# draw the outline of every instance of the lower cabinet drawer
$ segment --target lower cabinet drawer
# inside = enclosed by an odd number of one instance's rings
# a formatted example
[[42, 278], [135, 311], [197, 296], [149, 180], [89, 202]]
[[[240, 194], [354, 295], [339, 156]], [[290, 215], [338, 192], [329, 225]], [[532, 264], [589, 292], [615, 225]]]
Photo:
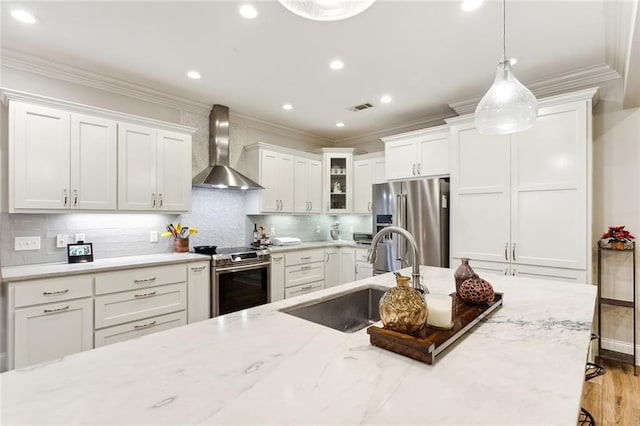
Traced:
[[314, 292], [319, 290], [324, 289], [324, 280], [315, 282], [294, 287], [286, 288], [285, 291], [285, 298], [289, 298], [297, 296]]
[[317, 262], [323, 262], [325, 258], [323, 249], [313, 249], [309, 250], [306, 250], [290, 252], [285, 253], [285, 266], [290, 266], [295, 265], [312, 263]]
[[126, 292], [95, 297], [95, 328], [97, 329], [139, 320], [186, 309], [187, 294], [186, 283], [152, 287]]
[[174, 313], [146, 319], [141, 321], [131, 323], [107, 328], [95, 331], [95, 348], [154, 333], [187, 324], [186, 312], [182, 311]]
[[95, 294], [98, 295], [145, 288], [160, 285], [178, 283], [187, 281], [187, 267], [182, 263], [177, 265], [169, 265], [139, 268], [127, 270], [99, 273], [95, 275]]
[[93, 296], [93, 277], [90, 275], [79, 275], [66, 277], [44, 279], [14, 283], [12, 286], [15, 296], [14, 303], [14, 307], [19, 307], [87, 297]]
[[285, 268], [285, 287], [290, 287], [321, 280], [324, 280], [324, 262], [318, 262], [305, 265], [289, 266]]

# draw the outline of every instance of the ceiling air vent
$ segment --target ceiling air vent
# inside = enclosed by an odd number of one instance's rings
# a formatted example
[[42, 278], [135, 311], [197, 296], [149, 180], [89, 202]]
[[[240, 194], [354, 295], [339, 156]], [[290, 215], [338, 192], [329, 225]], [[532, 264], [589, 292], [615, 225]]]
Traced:
[[374, 106], [370, 103], [364, 103], [362, 104], [347, 108], [348, 110], [355, 111], [360, 111], [366, 109], [371, 108]]

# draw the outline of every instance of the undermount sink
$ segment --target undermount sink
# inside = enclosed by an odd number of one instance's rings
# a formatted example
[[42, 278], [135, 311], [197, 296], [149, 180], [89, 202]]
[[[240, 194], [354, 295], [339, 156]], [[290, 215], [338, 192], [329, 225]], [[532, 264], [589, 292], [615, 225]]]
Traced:
[[383, 287], [368, 286], [357, 288], [345, 293], [340, 293], [316, 300], [286, 308], [280, 310], [281, 312], [347, 333], [352, 333], [362, 329], [380, 320], [378, 307], [380, 299], [387, 289]]

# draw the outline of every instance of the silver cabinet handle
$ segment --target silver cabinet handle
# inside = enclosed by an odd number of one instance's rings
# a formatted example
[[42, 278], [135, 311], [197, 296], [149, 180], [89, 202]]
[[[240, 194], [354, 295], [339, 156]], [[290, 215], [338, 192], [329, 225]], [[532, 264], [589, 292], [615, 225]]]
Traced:
[[412, 168], [412, 172], [415, 177], [416, 174], [416, 165], [417, 164], [413, 163]]
[[310, 211], [314, 210], [313, 209], [313, 205], [311, 200], [310, 202]]
[[304, 256], [306, 257], [301, 257], [301, 260], [310, 260], [311, 258], [311, 256]]
[[419, 163], [421, 162], [417, 163], [417, 174], [420, 175], [421, 175], [421, 163]]
[[275, 262], [279, 262], [283, 260], [283, 259], [282, 255], [281, 257], [272, 257], [272, 260]]
[[155, 193], [152, 193], [151, 195], [152, 207], [155, 208], [156, 206], [156, 198]]
[[69, 190], [65, 189], [63, 191], [63, 202], [64, 202], [63, 206], [66, 207], [68, 202], [68, 191]]
[[50, 295], [56, 295], [65, 294], [69, 292], [69, 289], [63, 289], [65, 290], [53, 291], [45, 291], [44, 290], [43, 295], [47, 296]]
[[508, 248], [509, 244], [508, 241], [505, 245], [504, 252], [504, 254], [505, 260], [509, 261], [508, 260]]
[[308, 265], [310, 266], [301, 266], [301, 268], [299, 269], [304, 270], [308, 270], [312, 268], [312, 266]]
[[148, 323], [139, 325], [134, 325], [134, 329], [139, 329], [148, 327], [152, 326], [156, 324], [156, 322], [155, 320]]
[[191, 267], [191, 270], [195, 272], [201, 271], [205, 269], [207, 267], [205, 266], [202, 266], [198, 267]]
[[74, 196], [73, 207], [77, 207], [78, 203], [78, 191], [79, 190], [75, 189], [73, 191]]
[[325, 262], [328, 263], [329, 263], [329, 253], [327, 252], [324, 254], [326, 255], [325, 260], [326, 258]]
[[301, 287], [301, 290], [305, 290], [312, 289], [313, 287], [313, 285], [308, 285], [310, 286]]
[[370, 213], [371, 211], [371, 206], [372, 202], [370, 201], [368, 203], [368, 207], [367, 209]]
[[135, 299], [136, 298], [139, 298], [148, 297], [156, 295], [156, 291], [152, 291], [147, 293], [141, 294], [134, 294]]
[[162, 193], [160, 193], [158, 194], [159, 200], [159, 208], [162, 208], [163, 206], [163, 197]]
[[134, 280], [134, 283], [138, 284], [141, 283], [151, 282], [156, 280], [156, 277], [149, 277], [151, 278], [141, 279]]
[[516, 245], [517, 244], [513, 243], [512, 248], [512, 260], [515, 261], [516, 261], [516, 253], [515, 255], [516, 249]]
[[355, 265], [355, 274], [357, 275], [359, 272], [359, 265], [357, 262]]
[[44, 309], [44, 313], [53, 313], [67, 310], [71, 307], [68, 305], [65, 306], [61, 308], [53, 309]]

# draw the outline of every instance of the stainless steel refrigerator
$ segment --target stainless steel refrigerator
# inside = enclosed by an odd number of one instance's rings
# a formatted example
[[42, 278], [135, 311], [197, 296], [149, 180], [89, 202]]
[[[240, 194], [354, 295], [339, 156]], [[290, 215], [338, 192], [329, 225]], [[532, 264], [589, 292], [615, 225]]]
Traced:
[[[375, 234], [385, 227], [393, 225], [405, 228], [414, 236], [420, 250], [420, 265], [449, 267], [449, 182], [448, 178], [435, 178], [395, 182], [373, 185], [373, 233]], [[395, 270], [412, 265], [413, 259], [408, 243], [401, 235], [389, 234], [379, 246], [377, 260], [374, 266], [374, 273], [379, 274]]]

